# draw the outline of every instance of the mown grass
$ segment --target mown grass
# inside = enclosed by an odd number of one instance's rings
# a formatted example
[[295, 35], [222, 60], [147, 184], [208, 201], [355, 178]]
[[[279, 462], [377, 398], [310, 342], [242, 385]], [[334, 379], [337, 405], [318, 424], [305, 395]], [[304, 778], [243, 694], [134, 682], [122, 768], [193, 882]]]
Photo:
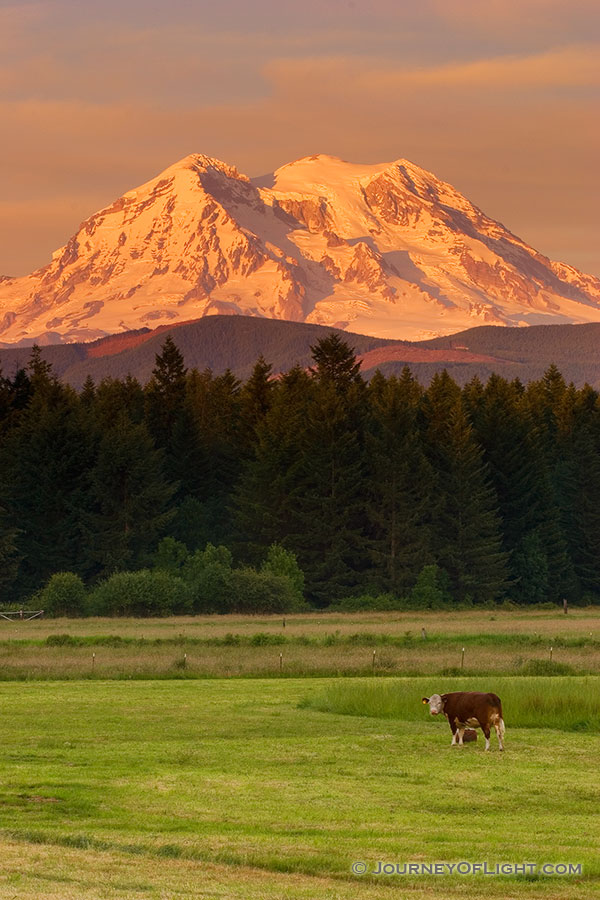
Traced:
[[[304, 698], [323, 696], [332, 681], [272, 680], [73, 682], [2, 684], [3, 738], [0, 748], [0, 897], [28, 900], [106, 900], [182, 898], [302, 898], [308, 900], [487, 897], [580, 900], [596, 895], [600, 886], [598, 788], [590, 774], [596, 767], [598, 739], [594, 734], [515, 726], [508, 680], [501, 687], [507, 722], [507, 752], [483, 753], [480, 742], [461, 749], [449, 747], [448, 734], [421, 706], [422, 679], [406, 680], [407, 695], [416, 699], [416, 718], [341, 715], [300, 704]], [[513, 876], [377, 877], [372, 873], [377, 861], [581, 862], [580, 876], [529, 880]], [[365, 686], [393, 688], [395, 682], [354, 679], [341, 685], [360, 694]], [[355, 859], [367, 863], [368, 873], [359, 877], [350, 870]], [[576, 679], [558, 679], [556, 692], [567, 691]]]
[[301, 705], [329, 713], [424, 722], [439, 725], [440, 719], [428, 716], [428, 708], [422, 705], [422, 696], [459, 690], [493, 691], [501, 697], [506, 728], [546, 728], [564, 731], [589, 732], [600, 732], [600, 677], [531, 677], [509, 678], [496, 676], [492, 679], [478, 679], [476, 685], [472, 678], [455, 678], [435, 679], [431, 677], [416, 679], [363, 679], [359, 681], [333, 681], [328, 683], [321, 693], [307, 695]]

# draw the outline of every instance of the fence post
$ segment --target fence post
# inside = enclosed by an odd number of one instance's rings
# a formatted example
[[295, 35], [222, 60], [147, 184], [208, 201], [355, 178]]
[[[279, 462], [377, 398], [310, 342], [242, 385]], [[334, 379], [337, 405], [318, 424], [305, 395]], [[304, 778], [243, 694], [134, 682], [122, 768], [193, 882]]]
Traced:
[[283, 656], [282, 652], [280, 652], [279, 657], [279, 671], [281, 675], [282, 673], [283, 660]]
[[461, 670], [464, 669], [464, 663], [465, 651], [465, 647], [462, 648], [461, 661]]

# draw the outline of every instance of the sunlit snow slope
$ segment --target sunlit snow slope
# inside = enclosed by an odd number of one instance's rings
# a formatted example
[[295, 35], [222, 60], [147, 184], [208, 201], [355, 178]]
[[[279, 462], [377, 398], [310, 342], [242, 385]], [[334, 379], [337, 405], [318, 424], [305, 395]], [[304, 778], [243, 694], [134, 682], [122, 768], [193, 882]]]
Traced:
[[548, 260], [480, 211], [453, 188], [405, 159], [382, 165], [356, 165], [323, 155], [298, 160], [263, 178], [251, 180], [223, 162], [200, 155], [189, 156], [86, 220], [65, 247], [57, 251], [48, 265], [27, 277], [0, 279], [0, 342], [45, 342], [87, 340], [128, 329], [165, 324], [213, 314], [241, 314], [325, 324], [377, 336], [411, 340], [455, 332], [479, 324], [516, 325], [600, 321], [600, 281], [569, 266]]

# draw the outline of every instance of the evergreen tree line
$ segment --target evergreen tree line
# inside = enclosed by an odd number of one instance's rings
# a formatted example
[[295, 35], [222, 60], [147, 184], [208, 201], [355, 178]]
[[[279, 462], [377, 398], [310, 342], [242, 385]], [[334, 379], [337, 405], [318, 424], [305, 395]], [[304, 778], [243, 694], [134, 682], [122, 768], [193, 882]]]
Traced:
[[[366, 383], [352, 349], [335, 333], [313, 346], [313, 366], [273, 377], [271, 366], [261, 357], [245, 384], [230, 373], [189, 370], [170, 336], [166, 338], [147, 386], [132, 378], [87, 381], [79, 393], [58, 380], [36, 346], [27, 367], [0, 379], [0, 589], [4, 603], [23, 603], [59, 573], [69, 573], [71, 588], [54, 578], [54, 605], [59, 610], [62, 596], [71, 596], [69, 609], [121, 613], [292, 609], [302, 596], [318, 607], [369, 596], [425, 604], [484, 604], [508, 598], [518, 604], [597, 601], [600, 590], [600, 403], [597, 391], [566, 384], [555, 365], [529, 386], [493, 374], [485, 385], [476, 377], [462, 389], [443, 371], [424, 389], [406, 367], [399, 377], [376, 374]], [[263, 569], [273, 557], [280, 560], [274, 570]], [[172, 598], [161, 605], [161, 589]]]

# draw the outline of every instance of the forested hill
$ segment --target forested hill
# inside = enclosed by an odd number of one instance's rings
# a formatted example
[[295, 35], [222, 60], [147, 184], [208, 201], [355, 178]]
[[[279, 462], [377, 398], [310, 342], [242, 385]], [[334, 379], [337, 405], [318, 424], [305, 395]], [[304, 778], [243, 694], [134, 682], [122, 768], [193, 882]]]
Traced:
[[[316, 325], [240, 316], [210, 316], [191, 322], [154, 330], [146, 329], [122, 333], [92, 342], [43, 347], [43, 357], [52, 364], [54, 373], [63, 381], [80, 389], [89, 374], [97, 383], [105, 377], [122, 378], [130, 374], [145, 384], [150, 378], [155, 359], [167, 333], [173, 334], [189, 368], [210, 369], [217, 375], [229, 369], [242, 379], [247, 378], [260, 354], [271, 364], [275, 373], [288, 371], [295, 365], [310, 366], [312, 345], [336, 329]], [[557, 365], [566, 381], [581, 387], [585, 382], [600, 387], [600, 323], [578, 325], [548, 325], [525, 328], [478, 327], [446, 337], [420, 342], [399, 342], [339, 331], [340, 336], [352, 346], [362, 362], [362, 372], [369, 378], [378, 367], [385, 375], [398, 374], [407, 364], [421, 383], [428, 384], [435, 372], [446, 369], [459, 384], [464, 385], [475, 376], [486, 380], [494, 371], [509, 379], [518, 378], [525, 383], [540, 378], [550, 364]], [[6, 375], [12, 376], [19, 367], [26, 367], [31, 348], [0, 348], [0, 365]]]
[[[287, 371], [297, 365], [305, 367], [311, 364], [311, 347], [333, 330], [322, 326], [252, 317], [219, 315], [205, 317], [191, 322], [153, 330], [143, 329], [110, 336], [94, 342], [47, 346], [43, 348], [43, 358], [52, 364], [53, 372], [63, 381], [79, 389], [89, 374], [97, 383], [105, 377], [123, 378], [130, 374], [144, 384], [150, 379], [155, 361], [167, 334], [171, 333], [189, 368], [208, 369], [217, 375], [229, 369], [240, 378], [247, 379], [260, 355], [270, 362], [275, 373]], [[5, 374], [11, 374], [19, 367], [26, 367], [32, 348], [0, 348], [0, 364]], [[387, 344], [399, 343], [361, 335], [340, 333], [347, 339], [359, 354]]]

